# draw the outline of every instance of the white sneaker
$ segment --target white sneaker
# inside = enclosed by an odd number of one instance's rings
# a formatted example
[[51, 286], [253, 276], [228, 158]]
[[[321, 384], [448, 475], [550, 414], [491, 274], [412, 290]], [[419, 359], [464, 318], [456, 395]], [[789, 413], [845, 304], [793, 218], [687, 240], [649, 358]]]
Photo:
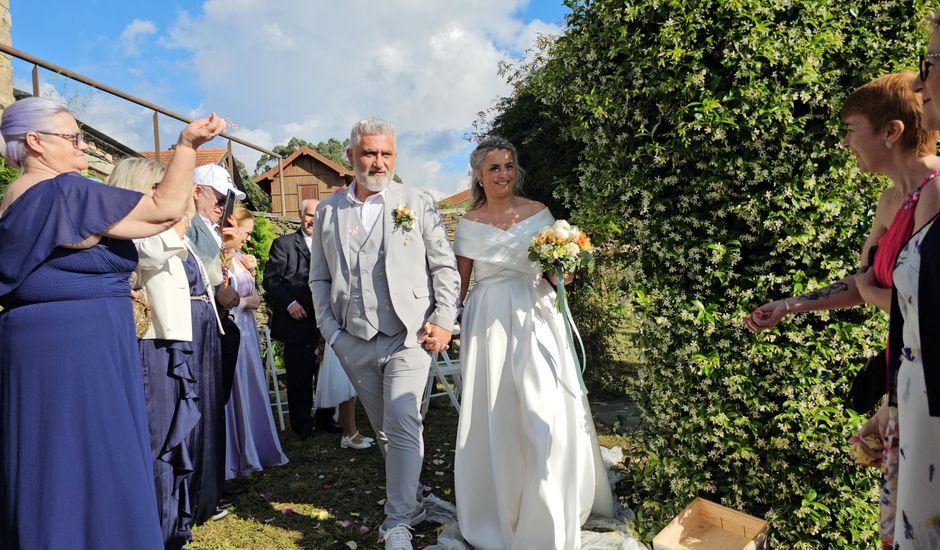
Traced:
[[386, 531], [382, 535], [386, 550], [414, 550], [411, 543], [412, 535], [410, 531], [410, 527], [404, 524], [400, 524]]
[[[360, 436], [358, 431], [351, 436], [342, 436], [341, 441], [341, 448], [366, 449], [372, 446], [372, 439]], [[360, 441], [356, 442], [357, 437], [361, 437]]]

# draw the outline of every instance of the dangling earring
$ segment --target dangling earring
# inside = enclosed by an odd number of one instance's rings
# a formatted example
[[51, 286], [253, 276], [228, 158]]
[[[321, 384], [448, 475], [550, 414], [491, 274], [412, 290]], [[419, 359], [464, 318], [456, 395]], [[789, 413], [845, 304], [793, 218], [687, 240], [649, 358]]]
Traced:
[[893, 146], [893, 144], [890, 140], [886, 138], [884, 142], [885, 147], [890, 150]]

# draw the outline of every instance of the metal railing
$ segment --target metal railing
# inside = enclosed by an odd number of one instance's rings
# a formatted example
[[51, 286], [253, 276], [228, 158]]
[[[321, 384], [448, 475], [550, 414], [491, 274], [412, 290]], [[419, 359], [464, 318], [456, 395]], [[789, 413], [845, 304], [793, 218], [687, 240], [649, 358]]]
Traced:
[[[5, 44], [0, 43], [0, 52], [32, 64], [32, 92], [35, 97], [40, 95], [39, 67], [43, 68], [153, 111], [154, 148], [156, 159], [160, 159], [159, 114], [178, 120], [188, 125], [193, 119], [107, 85], [65, 68], [39, 58]], [[234, 158], [232, 152], [232, 141], [276, 158], [278, 162], [281, 204], [284, 205], [284, 189], [282, 157], [275, 152], [228, 134], [224, 133], [219, 136], [227, 140], [227, 168], [234, 181]]]

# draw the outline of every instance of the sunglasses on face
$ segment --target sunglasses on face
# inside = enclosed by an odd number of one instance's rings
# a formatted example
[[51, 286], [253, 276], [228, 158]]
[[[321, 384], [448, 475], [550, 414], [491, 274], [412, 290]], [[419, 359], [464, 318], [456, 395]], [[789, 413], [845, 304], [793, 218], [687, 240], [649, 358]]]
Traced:
[[60, 137], [67, 140], [77, 149], [81, 143], [86, 143], [84, 137], [83, 131], [79, 131], [71, 134], [51, 132], [39, 131], [37, 129], [36, 133], [40, 134]]

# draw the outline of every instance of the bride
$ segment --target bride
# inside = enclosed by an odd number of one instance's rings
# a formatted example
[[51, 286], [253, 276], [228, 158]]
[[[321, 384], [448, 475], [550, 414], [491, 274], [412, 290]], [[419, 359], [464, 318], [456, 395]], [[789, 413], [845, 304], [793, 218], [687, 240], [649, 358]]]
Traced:
[[554, 307], [555, 293], [537, 263], [529, 262], [527, 248], [534, 234], [555, 220], [544, 205], [514, 194], [521, 171], [514, 146], [502, 138], [490, 137], [483, 140], [471, 155], [473, 203], [457, 226], [455, 247], [461, 280], [461, 303], [467, 295], [471, 272], [475, 275], [475, 286], [466, 303], [461, 325], [462, 341], [461, 357], [463, 386], [455, 459], [455, 480], [457, 513], [463, 537], [479, 550], [514, 549], [580, 549], [580, 527], [591, 513], [613, 516], [613, 503], [585, 394], [581, 391], [562, 319]]

